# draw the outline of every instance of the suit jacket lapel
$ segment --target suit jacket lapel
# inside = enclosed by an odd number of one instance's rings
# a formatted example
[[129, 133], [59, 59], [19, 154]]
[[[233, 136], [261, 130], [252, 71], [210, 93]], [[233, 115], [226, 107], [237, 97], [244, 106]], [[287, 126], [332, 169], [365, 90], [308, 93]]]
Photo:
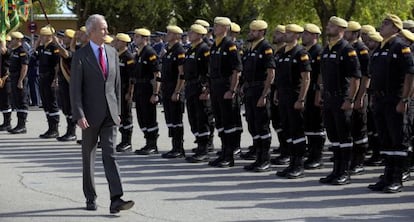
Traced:
[[88, 47], [86, 59], [91, 66], [92, 67], [96, 70], [96, 74], [99, 74], [102, 78], [103, 80], [103, 75], [102, 70], [99, 65], [92, 48], [89, 43], [88, 45], [84, 47]]

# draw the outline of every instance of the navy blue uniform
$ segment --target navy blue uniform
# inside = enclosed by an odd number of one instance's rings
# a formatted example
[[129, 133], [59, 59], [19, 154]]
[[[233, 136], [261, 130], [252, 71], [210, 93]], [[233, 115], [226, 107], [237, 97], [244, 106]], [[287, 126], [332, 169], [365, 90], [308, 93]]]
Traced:
[[351, 78], [359, 79], [361, 76], [360, 66], [356, 51], [346, 40], [340, 39], [333, 47], [327, 46], [322, 53], [321, 58], [321, 72], [323, 87], [323, 116], [329, 141], [331, 141], [332, 149], [334, 153], [334, 165], [333, 172], [328, 176], [319, 181], [325, 183], [344, 184], [349, 182], [349, 166], [352, 153], [351, 118], [352, 110], [342, 110], [341, 106], [348, 97]]
[[0, 110], [3, 114], [3, 123], [0, 127], [0, 131], [3, 131], [11, 129], [10, 120], [11, 122], [11, 113], [12, 111], [10, 97], [11, 99], [11, 85], [9, 73], [9, 64], [8, 57], [10, 56], [10, 52], [8, 49], [5, 53], [0, 55], [1, 70], [0, 71], [0, 77], [2, 80], [2, 84], [0, 87]]
[[233, 75], [233, 71], [242, 71], [242, 66], [240, 56], [237, 47], [234, 42], [231, 41], [229, 37], [225, 37], [218, 43], [213, 44], [210, 50], [210, 88], [212, 105], [218, 133], [222, 141], [222, 154], [217, 160], [210, 163], [210, 165], [216, 165], [222, 161], [226, 162], [226, 166], [234, 164], [233, 151], [237, 146], [237, 123], [235, 120], [234, 115], [238, 115], [237, 102], [235, 99], [224, 99], [224, 94], [230, 90], [231, 80], [231, 76]]
[[414, 74], [414, 67], [413, 56], [409, 47], [403, 43], [399, 37], [393, 37], [381, 47], [379, 47], [373, 52], [370, 65], [371, 82], [370, 89], [372, 93], [372, 101], [374, 116], [381, 143], [381, 154], [385, 155], [385, 167], [383, 179], [370, 188], [374, 190], [382, 190], [389, 192], [399, 191], [402, 185], [401, 177], [407, 155], [407, 149], [410, 145], [404, 142], [404, 138], [410, 137], [404, 133], [403, 126], [404, 113], [400, 113], [396, 111], [396, 106], [400, 103], [405, 76]]
[[[246, 51], [243, 56], [243, 71], [242, 76], [244, 80], [244, 88], [246, 116], [249, 131], [253, 139], [253, 146], [256, 151], [256, 160], [252, 165], [244, 167], [245, 169], [258, 171], [267, 170], [270, 166], [270, 156], [269, 151], [271, 142], [270, 121], [270, 104], [269, 95], [262, 95], [267, 77], [268, 73], [267, 74], [268, 69], [275, 69], [276, 65], [273, 56], [273, 49], [267, 40], [261, 40], [255, 47]], [[266, 99], [266, 103], [264, 107], [258, 107], [256, 103], [264, 96]]]

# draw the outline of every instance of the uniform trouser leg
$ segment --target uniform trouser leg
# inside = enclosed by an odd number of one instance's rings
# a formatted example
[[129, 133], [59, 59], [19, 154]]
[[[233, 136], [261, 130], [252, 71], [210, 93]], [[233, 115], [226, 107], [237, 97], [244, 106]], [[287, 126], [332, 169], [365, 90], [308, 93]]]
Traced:
[[272, 100], [271, 103], [271, 114], [272, 126], [276, 133], [278, 137], [280, 153], [281, 156], [289, 156], [288, 146], [289, 146], [287, 142], [286, 132], [284, 132], [281, 126], [280, 110], [279, 105], [275, 105]]
[[23, 81], [23, 88], [19, 89], [17, 86], [19, 76], [15, 74], [11, 74], [11, 80], [12, 96], [15, 108], [16, 108], [18, 121], [17, 128], [25, 128], [26, 124], [26, 121], [28, 113], [28, 102], [27, 91], [25, 90], [27, 85], [27, 79], [26, 77]]
[[233, 101], [234, 103], [233, 107], [234, 107], [234, 119], [236, 130], [235, 150], [236, 149], [240, 149], [241, 135], [243, 131], [242, 119], [241, 114], [241, 99], [239, 94], [237, 92]]
[[[376, 165], [381, 164], [382, 160], [382, 158], [380, 155], [380, 150], [381, 146], [380, 139], [378, 133], [377, 127], [375, 121], [374, 112], [372, 107], [368, 107], [367, 110], [367, 114], [368, 142], [368, 150], [372, 150], [372, 156], [364, 163], [367, 165]], [[372, 96], [370, 99], [372, 100]]]
[[110, 116], [108, 116], [100, 128], [90, 127], [82, 131], [82, 149], [83, 171], [83, 188], [86, 199], [91, 200], [95, 200], [97, 195], [96, 195], [94, 179], [94, 164], [96, 156], [97, 142], [99, 136], [102, 149], [102, 159], [106, 178], [108, 182], [111, 200], [121, 197], [123, 192], [120, 175], [118, 166], [114, 157], [115, 150], [114, 149], [116, 138], [116, 127]]
[[[356, 169], [356, 167], [361, 169], [364, 162], [365, 157], [365, 153], [368, 146], [367, 125], [367, 105], [360, 110], [353, 110], [351, 121], [352, 128], [353, 146], [352, 150], [351, 169]], [[364, 104], [367, 104], [368, 101], [366, 97], [364, 100]], [[357, 173], [359, 172], [354, 172]]]
[[152, 147], [157, 147], [156, 144], [158, 136], [158, 130], [159, 130], [157, 121], [156, 110], [156, 104], [154, 104], [150, 103], [150, 98], [152, 94], [136, 94], [135, 97], [137, 103], [136, 108], [136, 112], [139, 125], [144, 134], [144, 136], [146, 140], [146, 148], [149, 144]]
[[314, 96], [311, 96], [308, 91], [307, 100], [305, 105], [304, 118], [305, 130], [305, 134], [307, 138], [307, 146], [309, 153], [308, 159], [306, 160], [305, 164], [312, 168], [312, 166], [320, 166], [322, 154], [323, 147], [326, 139], [322, 118], [322, 113], [321, 108], [314, 105]]
[[4, 113], [3, 114], [3, 123], [4, 124], [0, 125], [0, 131], [5, 130], [9, 130], [11, 127], [11, 112], [12, 112], [10, 100], [11, 88], [11, 84], [9, 79], [7, 79], [5, 84], [4, 84], [3, 88], [0, 88], [0, 112]]
[[120, 117], [121, 121], [121, 125], [119, 128], [120, 132], [121, 130], [122, 138], [122, 143], [127, 144], [131, 144], [131, 137], [133, 129], [132, 110], [132, 101], [130, 101], [126, 100], [124, 94], [125, 96], [127, 92], [127, 88], [126, 90], [124, 86], [121, 93], [122, 97], [121, 102], [121, 115]]
[[41, 76], [40, 81], [40, 91], [41, 97], [43, 102], [44, 110], [48, 118], [47, 118], [49, 125], [49, 130], [55, 132], [59, 131], [58, 130], [59, 116], [59, 110], [57, 102], [56, 92], [56, 88], [52, 88], [52, 84], [54, 76], [51, 75]]

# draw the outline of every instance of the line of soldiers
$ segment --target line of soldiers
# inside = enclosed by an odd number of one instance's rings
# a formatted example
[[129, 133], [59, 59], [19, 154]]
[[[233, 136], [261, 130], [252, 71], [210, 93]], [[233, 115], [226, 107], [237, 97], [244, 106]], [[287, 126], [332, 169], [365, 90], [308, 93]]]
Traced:
[[[134, 151], [138, 155], [157, 154], [158, 127], [156, 105], [162, 100], [165, 119], [171, 139], [171, 150], [162, 154], [162, 158], [182, 158], [191, 163], [207, 162], [212, 167], [233, 167], [236, 155], [254, 162], [243, 167], [246, 171], [259, 172], [271, 171], [271, 165], [289, 165], [275, 174], [280, 177], [291, 179], [305, 177], [304, 171], [323, 167], [322, 152], [327, 136], [331, 144], [333, 167], [331, 173], [318, 181], [323, 184], [342, 185], [351, 183], [350, 175], [358, 175], [364, 173], [364, 165], [385, 165], [384, 173], [375, 184], [368, 185], [371, 190], [393, 193], [402, 191], [402, 182], [408, 179], [412, 160], [412, 126], [414, 113], [413, 90], [414, 61], [410, 46], [414, 44], [414, 34], [406, 29], [414, 29], [414, 21], [402, 22], [397, 16], [390, 14], [383, 20], [379, 33], [374, 27], [332, 16], [325, 30], [330, 42], [324, 47], [317, 43], [322, 30], [314, 24], [307, 24], [303, 27], [296, 24], [278, 25], [273, 34], [273, 45], [266, 40], [268, 25], [264, 20], [253, 20], [250, 24], [246, 47], [236, 44], [236, 38], [241, 28], [226, 17], [215, 17], [213, 29], [214, 39], [206, 37], [211, 24], [199, 19], [189, 28], [188, 37], [191, 44], [186, 50], [181, 41], [183, 30], [177, 26], [167, 26], [165, 40], [167, 46], [160, 56], [150, 44], [151, 32], [145, 28], [135, 29], [133, 36], [122, 33], [107, 38], [107, 43], [118, 49], [122, 82], [121, 123], [119, 130], [123, 137], [116, 148], [118, 152], [132, 151], [132, 101], [135, 101], [138, 123], [146, 141], [145, 146]], [[69, 100], [70, 58], [75, 50], [88, 42], [85, 30], [65, 30], [61, 41], [53, 35], [54, 31], [50, 26], [41, 29], [41, 38], [35, 46], [40, 65], [42, 99], [50, 128], [40, 138], [56, 138], [61, 141], [76, 140], [75, 125], [72, 120]], [[9, 50], [2, 46], [2, 84], [7, 84], [0, 91], [4, 121], [0, 129], [15, 133], [26, 133], [24, 124], [27, 114], [27, 103], [21, 87], [25, 80], [24, 71], [27, 64], [24, 49], [18, 44], [23, 37], [20, 32], [12, 32]], [[183, 114], [186, 105], [190, 126], [197, 145], [192, 156], [186, 156], [183, 145]], [[245, 116], [252, 139], [252, 143], [247, 152], [241, 153], [240, 146], [242, 127], [241, 103], [245, 104]], [[62, 109], [67, 118], [68, 129], [64, 136], [58, 138], [57, 126], [59, 122], [55, 91], [58, 87], [62, 102]], [[15, 128], [10, 127], [11, 105], [6, 101], [7, 87], [13, 89], [12, 94], [19, 120]], [[280, 141], [279, 156], [271, 160], [270, 149], [271, 140], [270, 121]], [[217, 131], [222, 145], [217, 158], [211, 160], [209, 152], [213, 150], [214, 127]], [[368, 150], [374, 152], [369, 160], [364, 160]], [[130, 51], [132, 41], [135, 47]]]

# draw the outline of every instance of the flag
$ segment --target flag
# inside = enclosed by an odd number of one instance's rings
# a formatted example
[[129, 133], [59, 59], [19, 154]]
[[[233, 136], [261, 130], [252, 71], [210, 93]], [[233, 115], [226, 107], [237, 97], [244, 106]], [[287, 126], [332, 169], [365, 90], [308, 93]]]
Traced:
[[15, 2], [15, 0], [8, 0], [8, 14], [9, 24], [10, 24], [7, 30], [7, 34], [11, 32], [16, 31], [20, 25], [20, 20], [19, 15], [17, 10], [17, 6]]
[[30, 0], [18, 0], [17, 2], [18, 12], [20, 19], [26, 22], [29, 16], [30, 8], [32, 4], [32, 1]]
[[8, 14], [8, 4], [7, 0], [0, 0], [0, 4], [1, 9], [0, 14], [0, 39], [3, 41], [5, 41], [5, 37], [6, 37], [7, 30], [10, 24], [9, 25]]

